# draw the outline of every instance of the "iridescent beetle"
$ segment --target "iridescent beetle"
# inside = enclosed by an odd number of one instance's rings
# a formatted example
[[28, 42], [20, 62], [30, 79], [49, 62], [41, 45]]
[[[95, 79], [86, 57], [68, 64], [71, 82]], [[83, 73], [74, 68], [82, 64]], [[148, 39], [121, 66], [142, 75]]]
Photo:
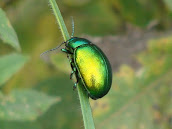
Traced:
[[108, 59], [105, 55], [100, 48], [99, 48], [94, 44], [88, 40], [83, 38], [75, 37], [73, 37], [74, 31], [74, 23], [72, 19], [72, 26], [73, 30], [72, 35], [70, 39], [62, 43], [62, 44], [55, 48], [47, 51], [41, 54], [41, 56], [46, 53], [57, 49], [63, 44], [65, 44], [65, 48], [61, 49], [62, 52], [66, 53], [71, 65], [72, 71], [70, 75], [70, 79], [72, 79], [74, 73], [75, 75], [77, 80], [74, 85], [75, 89], [80, 78], [83, 85], [89, 96], [90, 97], [95, 100], [99, 98], [101, 98], [107, 94], [111, 87], [112, 79], [112, 71], [111, 66]]

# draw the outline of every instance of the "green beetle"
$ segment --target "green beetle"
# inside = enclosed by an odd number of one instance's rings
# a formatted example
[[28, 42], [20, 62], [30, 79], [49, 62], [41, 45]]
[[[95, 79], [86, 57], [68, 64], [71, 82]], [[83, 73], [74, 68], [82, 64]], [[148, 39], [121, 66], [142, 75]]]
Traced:
[[112, 71], [111, 66], [107, 58], [100, 48], [99, 48], [88, 40], [83, 38], [73, 37], [72, 38], [63, 43], [59, 46], [58, 47], [45, 52], [40, 55], [42, 55], [50, 51], [52, 51], [59, 48], [62, 44], [65, 44], [65, 48], [61, 49], [63, 53], [64, 52], [67, 53], [67, 58], [68, 56], [71, 65], [72, 71], [70, 75], [70, 79], [72, 79], [73, 74], [75, 73], [77, 81], [74, 85], [74, 89], [75, 89], [80, 78], [82, 82], [85, 89], [90, 97], [95, 100], [99, 98], [101, 98], [107, 94], [111, 87], [112, 79]]
[[111, 66], [107, 58], [100, 48], [99, 48], [88, 40], [83, 38], [73, 37], [72, 38], [65, 42], [65, 48], [61, 49], [62, 51], [63, 52], [64, 52], [71, 55], [70, 58], [68, 55], [68, 57], [70, 60], [70, 62], [72, 70], [70, 77], [72, 80], [72, 75], [75, 73], [77, 80], [78, 81], [74, 84], [74, 88], [76, 88], [77, 84], [79, 79], [81, 79], [85, 89], [90, 97], [95, 100], [96, 99], [101, 98], [105, 95], [107, 94], [111, 87], [112, 79], [112, 71]]
[[[99, 48], [88, 40], [83, 38], [81, 38], [70, 36], [73, 38], [71, 38], [57, 47], [53, 49], [47, 51], [41, 54], [41, 56], [50, 51], [53, 51], [57, 49], [63, 44], [65, 44], [65, 48], [61, 49], [62, 51], [66, 53], [71, 65], [72, 71], [70, 75], [70, 79], [72, 79], [73, 74], [75, 74], [77, 80], [73, 88], [75, 89], [80, 78], [83, 85], [89, 96], [90, 97], [95, 100], [99, 98], [101, 98], [107, 94], [111, 87], [112, 81], [112, 71], [111, 66], [107, 58], [100, 48]], [[73, 25], [73, 31], [72, 36], [74, 32], [74, 23]]]

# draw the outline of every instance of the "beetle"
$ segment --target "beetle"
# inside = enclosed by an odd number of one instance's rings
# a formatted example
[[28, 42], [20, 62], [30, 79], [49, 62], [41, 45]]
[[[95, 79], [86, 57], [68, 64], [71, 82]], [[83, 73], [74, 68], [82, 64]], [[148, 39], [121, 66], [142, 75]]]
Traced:
[[[112, 71], [110, 63], [108, 59], [101, 49], [94, 44], [90, 41], [84, 38], [75, 37], [71, 36], [71, 38], [65, 42], [64, 42], [56, 48], [52, 49], [41, 54], [42, 55], [50, 51], [52, 51], [59, 48], [62, 44], [65, 44], [65, 48], [62, 48], [61, 51], [67, 54], [68, 59], [69, 59], [72, 70], [71, 74], [70, 75], [70, 79], [72, 79], [73, 75], [74, 73], [75, 75], [77, 80], [75, 83], [73, 88], [75, 89], [80, 79], [85, 89], [85, 90], [88, 94], [88, 96], [95, 100], [101, 98], [106, 95], [109, 91], [111, 87], [112, 81]], [[74, 28], [73, 31], [74, 33]]]

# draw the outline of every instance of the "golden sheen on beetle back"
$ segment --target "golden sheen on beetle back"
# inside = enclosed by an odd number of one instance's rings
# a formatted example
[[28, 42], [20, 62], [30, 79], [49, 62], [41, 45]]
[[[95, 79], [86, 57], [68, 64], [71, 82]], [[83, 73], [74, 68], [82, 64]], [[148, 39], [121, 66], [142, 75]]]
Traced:
[[108, 83], [108, 79], [109, 71], [107, 67], [106, 66], [108, 65], [106, 60], [104, 56], [100, 50], [96, 46], [92, 44], [93, 45], [85, 45], [78, 47], [76, 51], [74, 52], [76, 59], [75, 58], [76, 65], [78, 68], [79, 73], [82, 77], [82, 80], [83, 82], [86, 86], [87, 91], [89, 91], [92, 98], [100, 98], [100, 97], [105, 95], [108, 92], [109, 88], [108, 88], [110, 84], [106, 84]]

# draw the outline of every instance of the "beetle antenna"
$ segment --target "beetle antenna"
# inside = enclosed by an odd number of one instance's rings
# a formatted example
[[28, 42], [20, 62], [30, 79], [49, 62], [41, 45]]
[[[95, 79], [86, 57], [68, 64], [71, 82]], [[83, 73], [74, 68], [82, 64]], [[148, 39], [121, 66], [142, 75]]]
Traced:
[[72, 25], [72, 33], [71, 37], [73, 37], [74, 33], [74, 21], [72, 16], [71, 15]]
[[43, 55], [55, 50], [56, 50], [62, 45], [67, 42], [62, 42], [60, 45], [55, 48], [48, 50], [44, 52], [40, 55], [42, 58]]

